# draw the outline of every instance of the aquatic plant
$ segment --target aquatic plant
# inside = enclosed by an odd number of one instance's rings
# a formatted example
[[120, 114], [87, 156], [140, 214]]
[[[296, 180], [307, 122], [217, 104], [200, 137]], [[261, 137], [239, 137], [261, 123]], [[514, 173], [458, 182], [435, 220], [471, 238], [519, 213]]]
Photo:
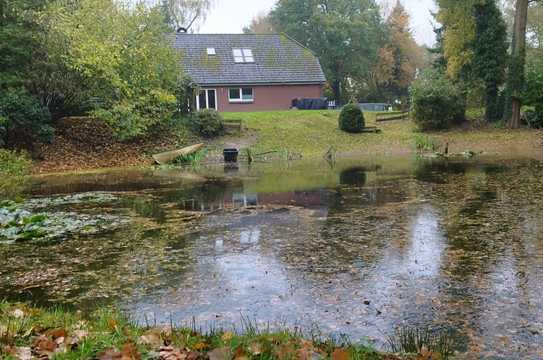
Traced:
[[437, 152], [440, 148], [441, 146], [438, 141], [428, 135], [416, 134], [416, 135], [414, 139], [414, 145], [416, 153], [421, 154], [419, 153], [430, 152]]
[[[127, 222], [126, 219], [116, 216], [103, 214], [97, 215], [89, 215], [70, 212], [59, 211], [51, 212], [36, 212], [36, 209], [43, 209], [43, 204], [37, 199], [23, 203], [19, 203], [12, 201], [4, 201], [0, 203], [0, 243], [3, 242], [11, 243], [17, 241], [38, 239], [43, 240], [47, 240], [63, 238], [69, 235], [79, 234], [86, 235], [96, 234], [118, 228]], [[61, 204], [62, 200], [52, 198], [48, 203], [48, 199], [42, 200], [49, 204]], [[74, 198], [69, 197], [62, 197], [62, 199], [68, 203]]]
[[204, 148], [191, 154], [183, 155], [179, 157], [173, 161], [173, 164], [180, 165], [189, 165], [195, 167], [199, 166], [203, 160], [204, 160], [208, 153], [207, 149]]
[[431, 359], [435, 358], [432, 354], [438, 354], [440, 359], [447, 360], [453, 355], [454, 351], [455, 343], [454, 339], [450, 333], [432, 331], [429, 327], [418, 328], [403, 326], [397, 329], [394, 335], [388, 337], [387, 342], [391, 351], [395, 353], [420, 354], [424, 355], [428, 354]]

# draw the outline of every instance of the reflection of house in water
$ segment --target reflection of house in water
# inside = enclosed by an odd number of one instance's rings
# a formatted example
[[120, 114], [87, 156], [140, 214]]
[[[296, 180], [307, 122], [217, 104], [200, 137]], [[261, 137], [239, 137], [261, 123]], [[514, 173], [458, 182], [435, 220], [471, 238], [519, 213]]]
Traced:
[[280, 193], [258, 193], [245, 192], [241, 189], [226, 189], [223, 193], [217, 195], [216, 199], [205, 199], [195, 196], [194, 198], [181, 200], [180, 204], [184, 210], [208, 212], [223, 209], [233, 209], [242, 208], [250, 206], [264, 206], [268, 205], [281, 206], [296, 206], [317, 209], [327, 210], [329, 202], [329, 194], [327, 190], [304, 191], [296, 191]]

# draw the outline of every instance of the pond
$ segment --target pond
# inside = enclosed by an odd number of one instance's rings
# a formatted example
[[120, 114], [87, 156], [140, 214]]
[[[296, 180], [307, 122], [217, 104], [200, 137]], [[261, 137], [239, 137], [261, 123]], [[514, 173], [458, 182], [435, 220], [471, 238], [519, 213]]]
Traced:
[[416, 326], [451, 332], [457, 339], [458, 350], [476, 357], [498, 359], [542, 359], [543, 352], [543, 162], [531, 159], [496, 159], [483, 157], [469, 160], [419, 160], [408, 158], [372, 160], [344, 160], [332, 165], [324, 161], [242, 165], [238, 167], [204, 167], [189, 173], [176, 169], [134, 169], [82, 174], [44, 176], [35, 179], [30, 203], [49, 213], [67, 213], [85, 217], [104, 216], [119, 219], [115, 226], [93, 233], [0, 243], [0, 297], [12, 301], [30, 301], [38, 305], [60, 304], [90, 311], [101, 306], [118, 306], [143, 322], [188, 324], [194, 320], [203, 327], [239, 325], [243, 318], [268, 326], [299, 326], [329, 335], [347, 334], [353, 340], [363, 339], [381, 348], [398, 326]]

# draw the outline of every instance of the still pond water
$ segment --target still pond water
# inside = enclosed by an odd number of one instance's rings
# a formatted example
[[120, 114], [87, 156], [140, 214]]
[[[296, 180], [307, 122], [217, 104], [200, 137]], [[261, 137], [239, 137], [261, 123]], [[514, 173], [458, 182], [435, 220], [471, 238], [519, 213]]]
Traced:
[[[0, 299], [31, 301], [39, 305], [60, 304], [88, 309], [111, 305], [120, 306], [141, 321], [188, 323], [194, 318], [201, 326], [239, 324], [242, 316], [264, 324], [317, 327], [324, 334], [347, 334], [353, 339], [365, 339], [380, 347], [397, 326], [427, 326], [456, 334], [459, 350], [471, 358], [514, 359], [543, 359], [543, 162], [528, 159], [508, 160], [478, 158], [474, 160], [426, 161], [407, 159], [342, 161], [333, 166], [323, 163], [259, 164], [237, 168], [207, 167], [190, 174], [173, 169], [122, 170], [91, 174], [49, 176], [36, 179], [32, 193], [50, 211], [66, 211], [90, 215], [113, 215], [123, 219], [122, 227], [109, 233], [40, 242], [32, 241], [0, 244]], [[84, 194], [89, 196], [72, 198], [65, 195]]]

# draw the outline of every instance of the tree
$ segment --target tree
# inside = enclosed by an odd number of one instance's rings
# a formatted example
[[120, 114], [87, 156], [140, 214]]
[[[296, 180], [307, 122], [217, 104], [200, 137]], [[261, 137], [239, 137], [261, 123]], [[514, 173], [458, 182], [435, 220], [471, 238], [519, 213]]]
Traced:
[[175, 110], [176, 104], [175, 92], [180, 73], [178, 57], [171, 45], [167, 36], [170, 30], [166, 26], [160, 9], [156, 7], [150, 8], [140, 5], [133, 7], [125, 7], [113, 0], [87, 0], [74, 3], [57, 3], [49, 8], [45, 18], [50, 21], [49, 38], [53, 40], [52, 48], [61, 53], [54, 58], [62, 59], [66, 68], [81, 78], [78, 90], [83, 91], [84, 97], [81, 101], [88, 104], [90, 113], [109, 123], [120, 138], [128, 139], [143, 135], [154, 126], [169, 118]]
[[506, 102], [506, 110], [504, 115], [510, 128], [518, 128], [520, 124], [521, 98], [522, 89], [524, 84], [525, 70], [524, 68], [526, 59], [526, 38], [527, 16], [529, 0], [517, 0], [515, 8], [515, 13], [511, 53], [511, 57], [508, 70], [508, 76], [506, 93], [507, 97]]
[[268, 14], [264, 13], [261, 13], [254, 17], [251, 22], [248, 26], [243, 28], [243, 32], [247, 34], [251, 33], [256, 34], [271, 34], [276, 32], [271, 22]]
[[423, 65], [424, 54], [425, 50], [416, 43], [409, 29], [409, 15], [405, 10], [400, 1], [398, 0], [395, 6], [391, 12], [386, 22], [389, 34], [388, 39], [384, 47], [379, 50], [379, 61], [377, 65], [377, 74], [379, 85], [385, 94], [388, 101], [408, 96], [409, 87], [415, 77], [416, 73]]
[[515, 11], [511, 56], [507, 77], [507, 90], [506, 109], [504, 117], [508, 122], [509, 128], [518, 128], [520, 124], [521, 108], [522, 104], [521, 97], [525, 81], [526, 45], [526, 35], [528, 15], [528, 8], [531, 2], [535, 4], [537, 0], [516, 0]]
[[453, 79], [469, 79], [474, 55], [472, 45], [476, 35], [476, 27], [474, 15], [474, 6], [481, 0], [436, 0], [439, 8], [435, 18], [443, 25], [443, 53], [447, 63], [447, 74]]
[[0, 146], [12, 145], [15, 140], [31, 141], [37, 138], [47, 138], [51, 133], [49, 112], [31, 91], [32, 87], [28, 74], [31, 70], [36, 59], [43, 52], [44, 48], [38, 37], [42, 29], [36, 21], [36, 15], [48, 2], [44, 0], [8, 0], [0, 2], [0, 141]]
[[274, 28], [279, 29], [309, 48], [318, 56], [333, 90], [334, 96], [337, 100], [344, 101], [348, 100], [345, 91], [349, 86], [349, 82], [356, 81], [363, 81], [365, 77], [376, 64], [378, 49], [382, 47], [385, 32], [378, 5], [372, 0], [280, 0], [270, 14], [270, 19]]
[[503, 84], [507, 59], [507, 32], [505, 22], [495, 0], [484, 0], [480, 3], [475, 5], [474, 9], [475, 25], [475, 37], [473, 43], [473, 65], [474, 75], [483, 81], [485, 85], [485, 120], [490, 121], [497, 120], [500, 115], [498, 102], [499, 86]]
[[182, 27], [187, 28], [198, 20], [203, 20], [210, 9], [212, 5], [212, 0], [161, 0], [161, 7], [165, 20], [170, 26], [176, 30]]

